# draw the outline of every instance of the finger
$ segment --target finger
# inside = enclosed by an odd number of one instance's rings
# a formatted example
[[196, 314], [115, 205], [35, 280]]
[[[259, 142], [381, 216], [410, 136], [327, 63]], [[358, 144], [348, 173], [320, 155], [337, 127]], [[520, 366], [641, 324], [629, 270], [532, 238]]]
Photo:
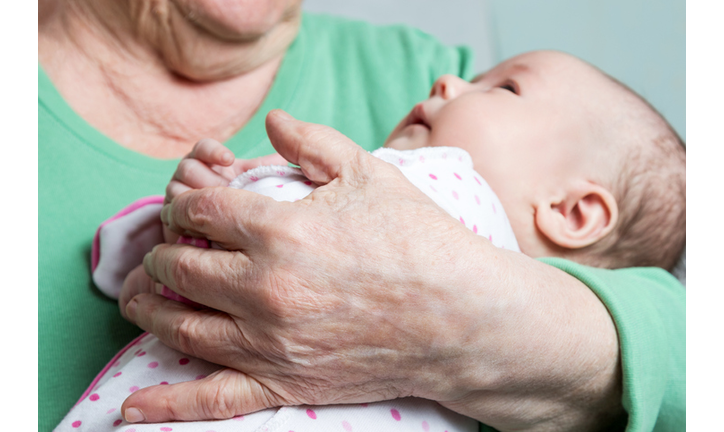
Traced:
[[[220, 310], [228, 312], [244, 310], [252, 303], [256, 303], [258, 294], [252, 289], [242, 285], [252, 268], [252, 262], [242, 253], [215, 249], [205, 249], [182, 244], [171, 245], [163, 244], [157, 246], [144, 257], [143, 267], [146, 273], [155, 282], [192, 301]], [[235, 290], [229, 288], [232, 284], [239, 289]], [[162, 293], [156, 286], [155, 293]], [[144, 292], [151, 292], [146, 286]], [[142, 281], [138, 282], [148, 284]]]
[[263, 409], [286, 404], [284, 400], [252, 377], [233, 369], [222, 369], [203, 379], [170, 385], [158, 385], [136, 391], [124, 401], [121, 408], [122, 416], [130, 423], [144, 422], [155, 423], [171, 421], [192, 421], [218, 419], [227, 419]]
[[256, 245], [261, 239], [268, 238], [271, 232], [290, 215], [286, 210], [288, 203], [279, 203], [268, 197], [244, 190], [222, 187], [191, 190], [175, 197], [170, 203], [165, 205], [161, 212], [161, 220], [170, 229], [179, 234], [192, 237], [201, 237], [217, 243], [226, 250], [245, 250]]
[[228, 186], [229, 180], [202, 161], [195, 159], [182, 159], [179, 164], [171, 180], [176, 181], [185, 185], [191, 188], [197, 188], [221, 186]]
[[184, 159], [195, 159], [203, 162], [207, 164], [212, 164], [225, 166], [229, 166], [233, 164], [235, 160], [233, 152], [217, 141], [209, 138], [205, 138], [196, 143], [192, 150]]
[[278, 153], [273, 154], [251, 159], [237, 159], [231, 167], [237, 176], [249, 170], [260, 166], [277, 165], [287, 166], [288, 161]]
[[210, 309], [195, 309], [188, 305], [156, 294], [139, 294], [131, 299], [125, 308], [126, 316], [140, 328], [153, 334], [166, 345], [181, 352], [221, 365], [242, 364], [250, 359], [245, 357], [244, 347], [248, 346], [236, 323], [228, 314]]
[[148, 293], [156, 293], [156, 282], [148, 276], [144, 270], [143, 265], [139, 265], [128, 274], [125, 279], [118, 300], [120, 312], [125, 319], [129, 320], [129, 317], [126, 315], [125, 310], [128, 303], [136, 295]]
[[277, 109], [270, 112], [266, 118], [266, 126], [268, 135], [274, 147], [284, 158], [300, 166], [305, 175], [311, 180], [320, 184], [325, 184], [339, 177], [351, 176], [354, 171], [353, 167], [370, 161], [373, 157], [344, 135], [332, 128], [322, 125], [303, 122], [295, 119], [283, 111]]
[[164, 205], [169, 203], [177, 196], [187, 191], [193, 189], [190, 187], [180, 182], [175, 180], [171, 180], [166, 188], [164, 201]]

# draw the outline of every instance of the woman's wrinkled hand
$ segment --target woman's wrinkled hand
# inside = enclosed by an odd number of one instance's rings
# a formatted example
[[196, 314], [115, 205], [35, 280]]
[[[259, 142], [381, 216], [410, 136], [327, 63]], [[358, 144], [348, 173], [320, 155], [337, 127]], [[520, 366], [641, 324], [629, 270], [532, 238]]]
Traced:
[[[119, 302], [126, 317], [174, 349], [228, 367], [202, 380], [137, 390], [121, 407], [127, 420], [151, 422], [224, 418], [281, 405], [367, 402], [410, 396], [436, 400], [452, 409], [495, 426], [534, 430], [542, 424], [565, 426], [591, 413], [587, 405], [571, 415], [568, 403], [593, 394], [609, 398], [617, 392], [617, 336], [605, 308], [584, 285], [561, 272], [516, 253], [499, 250], [448, 215], [404, 178], [397, 168], [375, 158], [332, 128], [300, 122], [278, 110], [267, 116], [267, 129], [273, 145], [286, 160], [299, 165], [308, 178], [321, 186], [304, 199], [293, 203], [281, 202], [246, 191], [221, 187], [190, 190], [177, 195], [162, 209], [162, 221], [177, 234], [207, 238], [227, 250], [201, 249], [186, 245], [159, 245], [145, 257], [144, 264], [129, 275]], [[156, 294], [160, 283], [187, 298], [210, 308], [198, 310]], [[578, 326], [599, 332], [600, 340], [593, 343]]]

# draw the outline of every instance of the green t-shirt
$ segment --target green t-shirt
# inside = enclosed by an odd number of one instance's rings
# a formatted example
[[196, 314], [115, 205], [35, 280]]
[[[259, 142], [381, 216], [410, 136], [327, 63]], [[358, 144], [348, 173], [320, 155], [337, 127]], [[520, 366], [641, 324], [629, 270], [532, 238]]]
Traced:
[[[40, 431], [52, 430], [110, 358], [141, 331], [121, 318], [116, 303], [101, 294], [90, 279], [90, 247], [96, 227], [124, 206], [142, 196], [162, 194], [179, 160], [159, 160], [125, 149], [87, 124], [62, 100], [43, 70], [39, 68], [39, 228], [39, 292], [38, 407]], [[446, 48], [430, 36], [404, 26], [382, 27], [325, 16], [305, 15], [298, 37], [287, 52], [270, 91], [257, 114], [226, 144], [239, 157], [250, 158], [273, 152], [264, 130], [264, 117], [269, 110], [281, 107], [299, 119], [333, 126], [368, 150], [379, 147], [396, 123], [417, 102], [426, 98], [430, 87], [437, 77], [448, 72], [468, 79], [472, 77], [472, 62], [469, 50]], [[681, 286], [660, 269], [639, 269], [608, 271], [579, 266], [564, 260], [546, 260], [588, 284], [607, 305], [617, 325], [621, 341], [624, 372], [624, 404], [630, 414], [629, 431], [662, 430], [681, 430], [684, 417], [684, 295]]]
[[[38, 114], [39, 166], [39, 305], [38, 395], [39, 430], [48, 431], [56, 426], [108, 360], [141, 331], [120, 316], [116, 302], [103, 296], [90, 280], [90, 243], [98, 225], [131, 202], [143, 196], [163, 193], [179, 160], [158, 160], [123, 148], [90, 126], [66, 104], [44, 72], [39, 68], [39, 110]], [[249, 158], [273, 153], [264, 128], [264, 118], [271, 109], [282, 108], [297, 118], [334, 127], [368, 150], [381, 146], [386, 136], [415, 103], [425, 99], [434, 80], [442, 74], [454, 74], [470, 80], [472, 76], [472, 58], [468, 48], [446, 48], [435, 39], [417, 30], [402, 26], [382, 27], [325, 16], [305, 15], [299, 34], [286, 54], [270, 91], [258, 112], [241, 131], [225, 143], [238, 157]]]

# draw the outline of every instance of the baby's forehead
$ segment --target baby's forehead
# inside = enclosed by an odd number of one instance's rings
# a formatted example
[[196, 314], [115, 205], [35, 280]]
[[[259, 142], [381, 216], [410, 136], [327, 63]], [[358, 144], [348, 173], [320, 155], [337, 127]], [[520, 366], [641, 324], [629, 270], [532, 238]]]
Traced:
[[502, 62], [488, 71], [477, 76], [472, 80], [476, 82], [486, 79], [523, 78], [530, 81], [530, 85], [555, 86], [559, 84], [569, 85], [573, 83], [578, 83], [582, 85], [599, 87], [605, 84], [607, 76], [597, 69], [579, 58], [565, 53], [554, 51], [534, 51], [516, 56]]

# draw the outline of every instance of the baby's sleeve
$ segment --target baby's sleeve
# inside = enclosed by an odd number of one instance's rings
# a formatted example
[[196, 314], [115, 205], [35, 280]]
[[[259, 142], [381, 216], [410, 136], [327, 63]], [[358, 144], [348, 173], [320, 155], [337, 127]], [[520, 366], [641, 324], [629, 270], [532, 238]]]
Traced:
[[91, 268], [93, 281], [100, 291], [111, 298], [118, 299], [125, 278], [131, 270], [141, 264], [146, 253], [151, 251], [154, 246], [163, 242], [163, 230], [159, 215], [163, 204], [164, 196], [151, 196], [137, 200], [114, 215], [99, 226], [94, 237], [91, 250]]

